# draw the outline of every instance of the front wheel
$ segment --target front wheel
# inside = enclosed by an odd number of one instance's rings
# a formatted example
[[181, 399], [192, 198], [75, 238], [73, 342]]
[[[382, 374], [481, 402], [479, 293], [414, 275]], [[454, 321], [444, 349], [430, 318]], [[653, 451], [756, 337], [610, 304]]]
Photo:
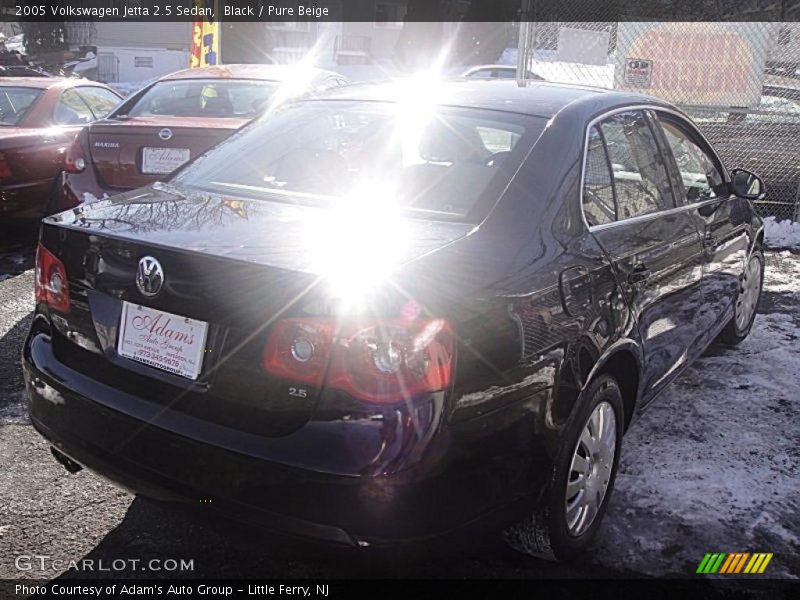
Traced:
[[734, 314], [720, 335], [720, 340], [729, 345], [737, 345], [748, 336], [754, 322], [763, 286], [764, 270], [764, 255], [760, 249], [755, 249], [751, 255], [740, 281], [740, 287], [736, 302]]
[[624, 422], [622, 396], [616, 381], [611, 376], [601, 375], [587, 387], [577, 411], [570, 419], [565, 429], [546, 494], [530, 516], [505, 531], [504, 538], [509, 545], [520, 552], [547, 559], [567, 560], [586, 550], [594, 537], [607, 507], [618, 467]]

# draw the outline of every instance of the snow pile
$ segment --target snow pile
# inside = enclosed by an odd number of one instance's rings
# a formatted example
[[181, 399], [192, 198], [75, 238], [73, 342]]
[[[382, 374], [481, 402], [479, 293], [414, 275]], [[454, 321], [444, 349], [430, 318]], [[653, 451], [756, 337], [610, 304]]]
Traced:
[[776, 217], [771, 216], [764, 219], [765, 231], [765, 242], [767, 247], [772, 248], [781, 248], [800, 249], [800, 223], [789, 220], [778, 221]]
[[89, 192], [85, 192], [83, 195], [83, 204], [90, 204], [104, 200], [109, 197], [107, 193], [103, 193], [102, 197], [99, 198], [93, 194]]

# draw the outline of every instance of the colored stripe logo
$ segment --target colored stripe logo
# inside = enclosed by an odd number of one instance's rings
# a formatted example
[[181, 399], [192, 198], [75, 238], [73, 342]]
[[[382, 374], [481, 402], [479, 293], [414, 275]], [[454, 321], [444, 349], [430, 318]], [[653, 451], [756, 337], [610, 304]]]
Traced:
[[703, 559], [697, 567], [696, 573], [701, 574], [761, 574], [765, 572], [767, 566], [773, 557], [773, 553], [748, 553], [706, 553]]

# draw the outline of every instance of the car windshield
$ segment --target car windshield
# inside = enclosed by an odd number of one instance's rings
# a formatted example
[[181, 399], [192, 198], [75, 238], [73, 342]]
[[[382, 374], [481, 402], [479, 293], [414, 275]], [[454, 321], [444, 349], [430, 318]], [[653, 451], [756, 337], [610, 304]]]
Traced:
[[0, 125], [10, 126], [14, 126], [18, 125], [24, 115], [42, 93], [42, 89], [22, 87], [6, 87], [0, 87]]
[[210, 80], [179, 80], [158, 82], [151, 87], [130, 107], [123, 113], [130, 117], [145, 116], [207, 117], [216, 118], [253, 118], [267, 106], [272, 95], [278, 88], [279, 82], [244, 80]]
[[435, 107], [428, 111], [408, 110], [400, 103], [337, 100], [300, 102], [286, 106], [230, 138], [174, 176], [172, 184], [201, 190], [319, 206], [354, 199], [388, 203], [416, 217], [476, 222], [497, 200], [546, 121], [541, 118], [488, 110]]

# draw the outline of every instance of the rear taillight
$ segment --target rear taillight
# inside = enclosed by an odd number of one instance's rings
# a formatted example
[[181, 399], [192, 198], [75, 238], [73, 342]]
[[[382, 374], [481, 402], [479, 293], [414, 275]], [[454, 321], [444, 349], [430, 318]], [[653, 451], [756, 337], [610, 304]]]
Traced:
[[81, 140], [81, 136], [79, 135], [68, 148], [65, 158], [65, 163], [64, 167], [66, 172], [74, 174], [80, 173], [84, 171], [87, 163], [85, 154]]
[[68, 312], [70, 307], [70, 297], [65, 267], [61, 261], [41, 244], [37, 247], [35, 278], [35, 298], [37, 303], [44, 303], [51, 308], [64, 313]]
[[446, 389], [451, 383], [453, 360], [453, 334], [449, 323], [442, 319], [423, 320], [387, 319], [362, 320], [350, 322], [324, 318], [294, 318], [280, 321], [272, 330], [263, 354], [262, 365], [269, 374], [286, 380], [318, 387], [323, 385], [343, 392], [363, 401], [386, 404], [398, 402], [422, 394]]
[[12, 177], [12, 172], [10, 166], [7, 161], [4, 154], [0, 153], [0, 179], [7, 179]]

